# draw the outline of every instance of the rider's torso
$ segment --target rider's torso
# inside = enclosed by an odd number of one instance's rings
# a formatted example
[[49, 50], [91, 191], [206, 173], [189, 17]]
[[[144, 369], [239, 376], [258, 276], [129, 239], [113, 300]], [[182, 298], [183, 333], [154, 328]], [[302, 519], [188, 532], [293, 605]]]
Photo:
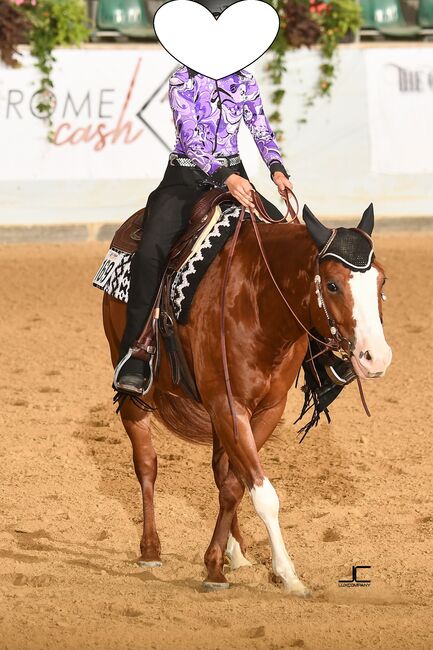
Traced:
[[238, 153], [238, 133], [241, 120], [244, 120], [257, 143], [265, 160], [280, 159], [279, 151], [271, 130], [263, 113], [263, 109], [256, 81], [249, 71], [243, 70], [218, 80], [211, 79], [200, 74], [191, 75], [189, 70], [184, 66], [174, 73], [170, 79], [169, 86], [170, 102], [174, 117], [177, 137], [174, 152], [186, 156], [192, 153], [203, 162], [200, 166], [208, 172], [212, 170], [206, 168], [210, 156], [230, 156]]

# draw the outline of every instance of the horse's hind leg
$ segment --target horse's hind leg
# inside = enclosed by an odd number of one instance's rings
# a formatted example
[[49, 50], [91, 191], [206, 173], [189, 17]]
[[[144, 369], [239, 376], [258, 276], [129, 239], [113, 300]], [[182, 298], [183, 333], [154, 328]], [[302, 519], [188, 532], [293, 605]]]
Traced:
[[[235, 510], [233, 516], [225, 552], [230, 561], [231, 569], [234, 570], [242, 566], [251, 566], [251, 563], [246, 559], [245, 555], [246, 549], [240, 530], [237, 511]], [[214, 430], [213, 437], [213, 447], [212, 466], [216, 484], [219, 490], [227, 474], [229, 469], [228, 457], [217, 436]]]
[[220, 508], [213, 536], [204, 558], [208, 574], [204, 584], [205, 588], [214, 589], [228, 587], [229, 585], [223, 573], [224, 559], [224, 555], [234, 515], [244, 493], [244, 486], [235, 475], [229, 465], [227, 473], [222, 482], [219, 489], [219, 498]]
[[151, 440], [150, 413], [145, 413], [128, 398], [121, 409], [121, 418], [132, 444], [134, 466], [136, 475], [141, 487], [143, 506], [143, 532], [140, 544], [141, 555], [138, 562], [141, 566], [161, 566], [161, 553], [160, 542], [156, 528], [154, 506], [154, 486], [157, 474], [157, 456]]

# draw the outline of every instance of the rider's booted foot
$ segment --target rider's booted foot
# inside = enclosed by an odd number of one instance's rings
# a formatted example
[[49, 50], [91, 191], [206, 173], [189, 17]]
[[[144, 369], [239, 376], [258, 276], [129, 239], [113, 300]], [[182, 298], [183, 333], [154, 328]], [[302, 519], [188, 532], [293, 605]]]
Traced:
[[119, 363], [115, 371], [114, 388], [118, 391], [134, 395], [142, 395], [149, 389], [151, 381], [151, 375], [150, 364], [140, 359], [130, 357], [125, 360], [125, 356]]
[[350, 361], [336, 357], [331, 365], [325, 365], [326, 375], [322, 374], [322, 385], [317, 388], [317, 394], [319, 405], [319, 410], [323, 411], [333, 402], [343, 389], [343, 387], [355, 379], [356, 375]]
[[348, 360], [335, 357], [335, 361], [331, 364], [325, 366], [326, 373], [333, 384], [340, 386], [345, 386], [356, 378], [355, 372], [351, 362]]

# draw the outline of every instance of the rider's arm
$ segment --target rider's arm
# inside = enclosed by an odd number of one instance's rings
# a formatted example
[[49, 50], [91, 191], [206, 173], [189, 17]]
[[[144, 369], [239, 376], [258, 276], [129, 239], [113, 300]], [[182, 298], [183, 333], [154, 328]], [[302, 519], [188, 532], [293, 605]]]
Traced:
[[197, 104], [199, 100], [195, 95], [194, 84], [188, 84], [182, 77], [180, 71], [173, 75], [169, 84], [169, 100], [178, 137], [185, 153], [193, 162], [209, 176], [209, 180], [215, 185], [222, 186], [233, 171], [218, 162], [209, 147], [209, 142], [205, 132], [206, 124], [200, 123]]
[[280, 171], [289, 179], [289, 176], [283, 164], [278, 145], [273, 131], [265, 114], [259, 88], [255, 78], [251, 75], [247, 82], [248, 86], [247, 91], [247, 98], [244, 104], [243, 115], [244, 121], [253, 137], [263, 159], [270, 171], [271, 177], [275, 172]]

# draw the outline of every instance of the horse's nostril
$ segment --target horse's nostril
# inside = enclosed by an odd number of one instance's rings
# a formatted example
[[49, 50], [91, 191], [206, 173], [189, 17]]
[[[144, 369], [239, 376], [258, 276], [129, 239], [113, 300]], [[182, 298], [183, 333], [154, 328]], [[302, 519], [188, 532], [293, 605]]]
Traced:
[[367, 361], [371, 361], [372, 359], [372, 357], [369, 351], [368, 350], [366, 351], [360, 351], [359, 356], [360, 359], [364, 358], [364, 356]]

